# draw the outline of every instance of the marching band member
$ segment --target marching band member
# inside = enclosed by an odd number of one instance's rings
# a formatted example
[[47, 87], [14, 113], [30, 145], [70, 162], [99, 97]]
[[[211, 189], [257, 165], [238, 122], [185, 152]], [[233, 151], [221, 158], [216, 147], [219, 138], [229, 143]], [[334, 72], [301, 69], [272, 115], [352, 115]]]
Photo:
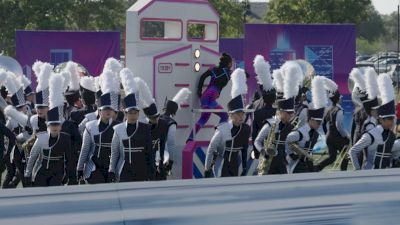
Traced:
[[126, 182], [154, 180], [155, 176], [155, 153], [152, 147], [151, 127], [147, 124], [139, 122], [138, 93], [137, 94], [138, 89], [132, 72], [127, 67], [120, 72], [122, 84], [125, 92], [124, 105], [126, 117], [126, 121], [113, 127], [115, 131], [112, 139], [110, 165], [109, 171], [112, 181]]
[[[1, 105], [0, 110], [0, 164], [1, 162], [0, 169], [0, 184], [1, 182], [1, 176], [5, 169], [7, 169], [7, 172], [5, 176], [5, 179], [2, 184], [2, 188], [11, 188], [16, 186], [10, 183], [15, 175], [15, 167], [12, 163], [10, 157], [15, 145], [16, 138], [14, 133], [10, 129], [6, 127], [6, 117], [3, 111], [7, 106], [6, 102], [2, 96], [0, 96]], [[0, 86], [3, 84], [7, 77], [6, 71], [0, 69]], [[5, 142], [5, 137], [7, 137], [8, 141], [9, 142]], [[6, 144], [8, 145], [6, 150]]]
[[49, 96], [49, 82], [52, 72], [53, 67], [50, 63], [36, 62], [32, 67], [36, 69], [35, 73], [38, 72], [36, 76], [37, 78], [36, 97], [35, 110], [37, 114], [33, 115], [30, 119], [30, 123], [34, 132], [40, 132], [47, 131], [46, 118], [48, 110]]
[[172, 100], [167, 100], [164, 107], [163, 111], [165, 112], [159, 117], [167, 122], [166, 143], [164, 153], [164, 160], [165, 164], [164, 165], [167, 173], [171, 174], [174, 160], [176, 157], [177, 152], [175, 144], [175, 138], [177, 123], [174, 118], [181, 104], [185, 103], [188, 99], [191, 94], [190, 90], [186, 88], [182, 88], [174, 97]]
[[160, 115], [156, 106], [154, 98], [152, 96], [150, 89], [144, 81], [140, 77], [135, 77], [135, 82], [138, 84], [140, 100], [144, 106], [143, 111], [146, 116], [151, 127], [152, 145], [152, 151], [155, 152], [156, 177], [156, 180], [166, 180], [167, 174], [164, 166], [167, 162], [167, 160], [164, 160], [164, 155], [166, 139], [168, 125], [166, 120], [160, 119]]
[[235, 176], [239, 176], [239, 157], [241, 154], [241, 160], [243, 171], [241, 175], [245, 175], [247, 171], [247, 155], [248, 143], [250, 135], [250, 126], [244, 123], [244, 112], [245, 106], [243, 97], [247, 92], [246, 76], [244, 70], [240, 69], [236, 69], [232, 74], [232, 88], [231, 95], [232, 99], [228, 104], [228, 106], [230, 121], [219, 125], [211, 140], [210, 144], [207, 150], [205, 169], [205, 177], [212, 177], [213, 162], [217, 156], [219, 160], [223, 159], [221, 177]]
[[[264, 125], [270, 119], [276, 114], [276, 108], [272, 107], [276, 99], [276, 91], [272, 83], [272, 79], [270, 71], [270, 67], [269, 63], [265, 61], [264, 57], [260, 55], [257, 55], [254, 60], [254, 64], [253, 65], [256, 73], [259, 86], [262, 93], [262, 97], [252, 103], [249, 108], [254, 110], [254, 118], [252, 124], [252, 138], [253, 142], [256, 140], [257, 136]], [[259, 154], [258, 154], [261, 149], [258, 149], [256, 145], [253, 145], [253, 153], [256, 159]]]
[[64, 112], [63, 114], [64, 102], [63, 87], [64, 79], [61, 74], [53, 74], [50, 79], [49, 94], [49, 106], [50, 110], [48, 111], [47, 120], [48, 131], [39, 133], [37, 134], [37, 138], [32, 148], [25, 172], [26, 182], [28, 183], [33, 182], [34, 186], [38, 187], [51, 186], [59, 186], [63, 185], [63, 181], [74, 171], [74, 167], [70, 164], [72, 155], [71, 140], [69, 135], [61, 131], [64, 120]]
[[[365, 169], [376, 169], [387, 168], [391, 166], [392, 158], [392, 150], [395, 140], [395, 136], [391, 129], [393, 128], [395, 116], [395, 101], [394, 103], [395, 96], [391, 78], [388, 74], [380, 74], [378, 78], [378, 84], [381, 100], [381, 105], [378, 110], [380, 125], [364, 133], [361, 138], [350, 150], [350, 154], [353, 165], [356, 170]], [[361, 166], [357, 156], [363, 149], [367, 149], [366, 160], [365, 164]]]
[[328, 91], [330, 100], [332, 105], [327, 112], [323, 124], [323, 126], [327, 128], [327, 136], [326, 143], [328, 147], [329, 157], [324, 160], [317, 165], [316, 166], [316, 170], [319, 171], [323, 170], [325, 167], [335, 162], [338, 152], [342, 151], [346, 151], [346, 149], [342, 149], [350, 144], [350, 136], [343, 126], [343, 119], [344, 113], [343, 109], [340, 104], [342, 97], [338, 89], [338, 85], [330, 79], [325, 77], [325, 86]]
[[29, 117], [27, 114], [27, 108], [25, 103], [25, 99], [23, 91], [23, 85], [17, 77], [11, 72], [7, 71], [7, 77], [4, 82], [4, 86], [6, 87], [9, 96], [11, 96], [11, 105], [7, 106], [4, 110], [4, 114], [8, 119], [6, 125], [16, 136], [16, 144], [11, 155], [11, 161], [13, 165], [8, 168], [12, 171], [14, 171], [14, 176], [13, 181], [10, 182], [11, 186], [16, 187], [21, 180], [24, 187], [27, 185], [24, 180], [23, 173], [26, 161], [25, 155], [22, 146], [25, 141], [28, 140], [31, 134], [32, 130], [29, 124]]
[[[289, 133], [296, 128], [299, 119], [294, 117], [295, 108], [294, 104], [298, 91], [299, 86], [297, 85], [301, 76], [301, 68], [292, 62], [288, 62], [284, 64], [286, 73], [283, 81], [278, 79], [276, 82], [282, 82], [283, 84], [275, 83], [279, 86], [283, 87], [283, 96], [277, 100], [278, 112], [278, 116], [275, 118], [267, 121], [255, 140], [255, 147], [263, 154], [263, 158], [259, 163], [259, 175], [272, 174], [283, 174], [287, 173], [285, 159], [285, 141]], [[264, 142], [268, 142], [269, 147], [264, 146]]]
[[288, 165], [287, 168], [289, 173], [293, 173], [314, 172], [314, 168], [311, 154], [314, 146], [317, 142], [319, 135], [318, 130], [323, 120], [325, 107], [328, 102], [326, 90], [324, 86], [324, 77], [318, 76], [313, 78], [312, 83], [312, 104], [308, 109], [308, 122], [297, 130], [293, 131], [287, 136], [286, 143], [286, 149]]
[[120, 85], [118, 80], [116, 80], [114, 75], [110, 70], [106, 70], [101, 74], [103, 81], [101, 85], [102, 94], [100, 98], [99, 113], [99, 119], [90, 121], [85, 125], [86, 127], [83, 134], [83, 140], [78, 162], [77, 170], [78, 180], [85, 179], [87, 183], [92, 184], [111, 182], [108, 176], [108, 172], [110, 164], [111, 144], [114, 133], [114, 126], [119, 123], [113, 120], [114, 111], [118, 110], [119, 106], [120, 92]]
[[[201, 104], [201, 108], [206, 109], [223, 109], [223, 107], [216, 101], [219, 97], [222, 90], [228, 83], [231, 78], [232, 57], [224, 52], [220, 58], [219, 66], [207, 71], [200, 77], [197, 89], [197, 94], [200, 99]], [[202, 127], [206, 124], [212, 114], [208, 112], [202, 112], [199, 119], [195, 125], [195, 129], [191, 131], [190, 135], [187, 141], [192, 141], [194, 137], [194, 132], [197, 134]], [[214, 113], [220, 118], [220, 123], [226, 122], [228, 119], [227, 113], [223, 112]], [[207, 77], [210, 77], [211, 79], [208, 86], [206, 90], [202, 93], [204, 82]]]

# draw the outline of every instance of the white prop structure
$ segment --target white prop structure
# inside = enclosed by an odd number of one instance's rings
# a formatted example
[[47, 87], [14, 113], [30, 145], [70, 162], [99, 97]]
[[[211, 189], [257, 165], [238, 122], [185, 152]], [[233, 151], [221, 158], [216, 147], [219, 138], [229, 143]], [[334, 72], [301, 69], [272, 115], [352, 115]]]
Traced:
[[[126, 33], [126, 66], [132, 70], [136, 76], [143, 78], [152, 90], [157, 106], [161, 111], [166, 98], [171, 99], [183, 87], [189, 88], [195, 94], [201, 74], [218, 63], [219, 59], [219, 15], [210, 3], [206, 0], [139, 0], [127, 10]], [[195, 113], [195, 118], [191, 110], [200, 108], [199, 98], [193, 94], [187, 104], [181, 106], [175, 118], [178, 124], [176, 137], [178, 149], [183, 147], [191, 129], [192, 121], [199, 117], [199, 113]], [[218, 122], [218, 118], [213, 116], [206, 127], [197, 136], [197, 140], [209, 140], [213, 133], [214, 127]], [[229, 94], [230, 86], [226, 87], [218, 101], [221, 105], [225, 106], [229, 100]]]

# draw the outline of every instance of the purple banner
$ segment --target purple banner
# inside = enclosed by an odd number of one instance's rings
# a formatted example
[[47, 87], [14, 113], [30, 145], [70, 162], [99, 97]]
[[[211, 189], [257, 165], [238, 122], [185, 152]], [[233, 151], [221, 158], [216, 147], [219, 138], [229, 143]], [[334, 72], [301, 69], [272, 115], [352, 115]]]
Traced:
[[92, 32], [70, 31], [28, 31], [16, 30], [16, 58], [23, 68], [25, 74], [32, 79], [34, 88], [36, 85], [34, 75], [31, 69], [32, 64], [37, 60], [51, 63], [55, 65], [67, 61], [71, 60], [81, 64], [88, 70], [91, 75], [96, 76], [100, 74], [106, 59], [112, 57], [119, 59], [120, 53], [120, 32]]
[[[253, 61], [254, 57], [258, 54], [263, 55], [266, 60], [270, 62], [272, 69], [279, 68], [286, 60], [301, 59], [305, 59], [313, 65], [316, 71], [317, 75], [323, 75], [334, 79], [339, 86], [342, 94], [349, 94], [347, 86], [348, 75], [355, 64], [355, 43], [355, 25], [332, 25], [326, 24], [322, 25], [290, 25], [268, 24], [246, 24], [245, 29], [244, 50], [244, 56], [245, 68], [250, 74], [254, 74]], [[256, 86], [256, 81], [253, 75], [249, 82], [249, 97], [254, 93]]]

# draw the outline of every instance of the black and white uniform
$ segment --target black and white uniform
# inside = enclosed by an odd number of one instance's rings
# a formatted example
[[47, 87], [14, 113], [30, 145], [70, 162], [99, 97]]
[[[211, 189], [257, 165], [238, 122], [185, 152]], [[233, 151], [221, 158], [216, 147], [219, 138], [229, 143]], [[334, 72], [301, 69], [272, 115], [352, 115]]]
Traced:
[[86, 124], [86, 128], [83, 135], [83, 139], [82, 146], [78, 162], [77, 171], [83, 171], [84, 177], [89, 184], [105, 183], [108, 182], [108, 173], [110, 162], [111, 148], [111, 144], [114, 133], [113, 127], [118, 123], [114, 122], [110, 119], [107, 124], [102, 122], [101, 119], [97, 120], [91, 121]]
[[329, 153], [329, 157], [321, 162], [318, 166], [318, 169], [321, 170], [327, 166], [335, 162], [338, 152], [342, 150], [344, 146], [348, 145], [350, 142], [350, 136], [343, 126], [343, 109], [339, 104], [333, 106], [328, 110], [324, 119], [323, 126], [327, 128], [327, 136], [326, 143], [328, 147]]
[[37, 138], [32, 148], [32, 149], [25, 173], [25, 177], [31, 177], [34, 185], [39, 187], [48, 186], [58, 186], [63, 185], [64, 176], [70, 176], [64, 172], [69, 171], [73, 171], [73, 169], [69, 162], [72, 152], [70, 138], [68, 134], [61, 132], [57, 137], [53, 137], [47, 132], [43, 132], [38, 134], [37, 133]]
[[175, 140], [176, 136], [177, 123], [171, 116], [164, 114], [162, 114], [159, 118], [165, 121], [166, 121], [167, 125], [166, 142], [164, 152], [164, 156], [165, 158], [167, 154], [169, 155], [169, 166], [173, 166], [171, 164], [175, 158], [176, 150]]
[[34, 115], [30, 117], [30, 122], [33, 132], [37, 132], [36, 133], [47, 131], [46, 119], [38, 116], [37, 114]]
[[79, 123], [78, 128], [81, 135], [83, 135], [83, 133], [86, 127], [86, 124], [91, 121], [97, 120], [99, 119], [99, 115], [97, 109], [96, 111], [89, 113], [85, 115], [84, 114], [84, 119]]
[[119, 124], [114, 127], [115, 132], [112, 141], [112, 151], [109, 172], [115, 173], [118, 181], [123, 182], [139, 181], [154, 180], [155, 176], [155, 152], [153, 151], [152, 144], [151, 129], [149, 125], [138, 121], [134, 124], [129, 124], [126, 122]]
[[15, 134], [16, 138], [16, 143], [11, 153], [10, 158], [12, 164], [10, 170], [10, 171], [14, 171], [14, 177], [12, 182], [12, 186], [16, 187], [21, 180], [24, 187], [28, 184], [25, 184], [24, 174], [24, 170], [26, 165], [26, 159], [22, 146], [30, 137], [32, 133], [32, 129], [28, 126], [23, 127], [15, 120], [11, 118], [10, 117], [6, 124], [6, 127], [11, 130]]
[[366, 130], [363, 130], [364, 124], [365, 124], [368, 117], [368, 115], [363, 107], [358, 107], [354, 112], [352, 118], [352, 126], [351, 133], [352, 143], [355, 144], [361, 137]]
[[70, 116], [70, 120], [74, 122], [79, 125], [86, 117], [84, 116], [90, 113], [92, 113], [96, 111], [96, 106], [85, 106], [82, 108], [71, 112]]
[[264, 140], [268, 138], [269, 134], [274, 123], [278, 123], [274, 130], [275, 134], [274, 146], [276, 147], [275, 152], [278, 154], [274, 156], [267, 156], [269, 157], [273, 157], [270, 168], [268, 174], [287, 174], [285, 155], [286, 157], [286, 148], [285, 141], [288, 135], [294, 128], [291, 123], [285, 124], [281, 122], [278, 118], [274, 118], [267, 121], [258, 135], [255, 141], [256, 148], [260, 150], [264, 148]]
[[[263, 98], [261, 98], [257, 100], [248, 108], [250, 108], [254, 109], [254, 118], [252, 124], [252, 140], [254, 141], [263, 127], [267, 122], [267, 120], [271, 119], [276, 113], [276, 108], [272, 107], [272, 105], [265, 104]], [[258, 149], [258, 147], [254, 145], [254, 146], [257, 150], [261, 150], [262, 149]]]
[[70, 164], [73, 171], [69, 171], [68, 174], [69, 175], [68, 180], [65, 180], [66, 183], [68, 181], [69, 186], [70, 185], [77, 184], [76, 169], [77, 164], [80, 153], [82, 142], [82, 137], [79, 132], [77, 124], [69, 120], [62, 122], [62, 127], [61, 131], [65, 133], [70, 134], [69, 135], [71, 139], [71, 145], [72, 153], [69, 159], [70, 160]]
[[166, 141], [167, 129], [167, 125], [168, 127], [167, 121], [160, 119], [159, 118], [157, 124], [148, 124], [151, 126], [152, 146], [152, 150], [155, 154], [155, 161], [157, 169], [156, 174], [156, 180], [166, 180], [166, 172], [164, 168], [164, 154]]
[[287, 136], [286, 143], [286, 154], [287, 154], [286, 158], [288, 162], [287, 170], [289, 174], [290, 173], [314, 172], [313, 163], [304, 156], [299, 156], [290, 148], [290, 143], [297, 143], [300, 148], [307, 152], [311, 155], [314, 146], [317, 142], [319, 135], [318, 131], [311, 128], [307, 122], [306, 124], [301, 127], [297, 130], [292, 132]]
[[[371, 130], [370, 130], [363, 134], [360, 140], [351, 148], [350, 153], [354, 168], [357, 170], [364, 169], [376, 169], [387, 168], [391, 167], [392, 157], [392, 151], [395, 141], [395, 137], [394, 133], [390, 130], [384, 130], [382, 126], [380, 124]], [[357, 157], [362, 150], [367, 149], [367, 159], [365, 165], [361, 166]]]
[[[205, 166], [205, 170], [211, 170], [213, 165], [212, 165], [214, 160], [218, 160], [222, 166], [221, 177], [239, 176], [239, 164], [241, 160], [243, 170], [247, 170], [247, 153], [248, 145], [250, 134], [250, 126], [246, 124], [243, 124], [239, 126], [235, 126], [230, 122], [219, 125], [211, 140], [210, 144], [207, 150], [206, 161]], [[213, 174], [218, 174], [216, 171]], [[217, 168], [213, 168], [216, 170]]]
[[[14, 187], [10, 182], [11, 182], [15, 174], [15, 166], [13, 166], [11, 162], [10, 157], [12, 151], [15, 146], [15, 141], [16, 139], [14, 133], [9, 129], [1, 122], [0, 123], [0, 161], [1, 165], [0, 174], [0, 185], [1, 183], [1, 176], [5, 169], [7, 168], [7, 173], [3, 182], [2, 186], [3, 188], [7, 188]], [[7, 141], [4, 140], [5, 136], [7, 139]]]

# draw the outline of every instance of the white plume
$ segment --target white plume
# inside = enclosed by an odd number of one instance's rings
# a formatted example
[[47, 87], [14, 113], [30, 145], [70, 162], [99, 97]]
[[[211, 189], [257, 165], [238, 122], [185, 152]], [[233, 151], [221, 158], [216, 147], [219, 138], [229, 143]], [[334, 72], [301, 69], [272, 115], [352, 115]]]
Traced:
[[103, 72], [101, 76], [101, 88], [102, 94], [111, 93], [119, 93], [120, 91], [119, 86], [120, 88], [119, 83], [115, 77], [113, 72], [109, 70], [107, 70]]
[[37, 60], [32, 66], [32, 70], [33, 70], [36, 76], [37, 76], [39, 75], [41, 71], [41, 66], [44, 64], [42, 63], [44, 62], [40, 61]]
[[338, 89], [338, 85], [332, 80], [326, 77], [324, 77], [324, 82], [325, 80], [324, 84], [325, 88], [331, 93], [335, 93]]
[[297, 85], [302, 86], [303, 82], [305, 76], [299, 64], [294, 61], [286, 61], [281, 67], [281, 71], [283, 75], [284, 79], [285, 79], [286, 76], [290, 76], [290, 78], [297, 77], [296, 79], [298, 83], [297, 84]]
[[4, 83], [4, 85], [6, 88], [9, 94], [9, 95], [13, 95], [18, 92], [18, 90], [22, 88], [23, 86], [19, 81], [15, 75], [15, 74], [9, 71], [7, 71], [7, 77]]
[[110, 70], [115, 73], [119, 73], [122, 69], [123, 67], [119, 61], [116, 59], [111, 57], [107, 59], [104, 65], [103, 72], [107, 70]]
[[133, 93], [136, 94], [138, 90], [138, 87], [136, 82], [135, 81], [134, 76], [131, 70], [127, 68], [125, 68], [120, 71], [120, 76], [121, 80], [125, 93], [125, 95], [128, 95]]
[[135, 77], [135, 81], [137, 84], [139, 89], [139, 93], [140, 99], [144, 107], [148, 107], [149, 106], [153, 103], [155, 103], [155, 101], [153, 97], [150, 89], [147, 84], [143, 79], [139, 77]]
[[56, 107], [61, 106], [64, 104], [64, 83], [65, 81], [63, 75], [60, 73], [54, 73], [51, 77], [49, 83], [49, 108], [51, 109]]
[[26, 77], [27, 76], [21, 75], [19, 77], [20, 82], [24, 85], [23, 86], [24, 89], [28, 87], [31, 83], [31, 81]]
[[0, 86], [4, 83], [7, 77], [7, 73], [4, 69], [0, 68]]
[[9, 118], [11, 118], [17, 121], [21, 126], [25, 127], [28, 123], [28, 116], [25, 114], [15, 109], [15, 107], [11, 105], [8, 105], [4, 110], [4, 115]]
[[232, 83], [231, 96], [232, 99], [240, 95], [247, 94], [247, 90], [246, 75], [244, 70], [239, 68], [234, 70], [231, 76]]
[[101, 90], [101, 83], [102, 77], [101, 75], [94, 78], [95, 83], [94, 81], [95, 84], [96, 92]]
[[288, 62], [284, 64], [284, 72], [283, 81], [284, 79], [283, 88], [284, 98], [287, 99], [297, 96], [299, 91], [299, 84], [301, 79], [302, 81], [301, 69], [298, 65], [292, 62]]
[[84, 88], [93, 92], [96, 92], [95, 79], [93, 77], [89, 76], [85, 76], [80, 79], [80, 86], [82, 86]]
[[328, 103], [328, 99], [326, 90], [324, 84], [324, 77], [320, 76], [317, 76], [313, 78], [311, 86], [312, 96], [312, 100], [313, 108], [315, 109], [319, 109], [325, 107]]
[[395, 94], [392, 81], [389, 74], [385, 73], [378, 75], [378, 85], [380, 93], [381, 102], [382, 105], [387, 103], [395, 99]]
[[37, 82], [38, 84], [36, 88], [36, 92], [38, 92], [47, 89], [49, 86], [49, 81], [52, 73], [53, 67], [51, 64], [47, 63], [42, 63], [40, 67], [40, 72], [41, 73], [37, 74]]
[[261, 55], [257, 55], [254, 60], [254, 64], [253, 64], [257, 77], [258, 83], [263, 85], [263, 89], [266, 91], [268, 91], [272, 89], [273, 88], [272, 79], [270, 71], [270, 65], [269, 63], [265, 61], [264, 57]]
[[171, 100], [177, 103], [178, 105], [179, 106], [184, 103], [187, 102], [188, 99], [191, 94], [191, 91], [187, 88], [183, 88], [174, 96], [175, 97]]
[[80, 76], [78, 69], [78, 64], [74, 62], [70, 61], [66, 63], [65, 70], [65, 71], [70, 73], [71, 78], [69, 82], [69, 91], [74, 91], [79, 90]]
[[377, 80], [378, 76], [374, 69], [370, 67], [368, 68], [366, 68], [365, 75], [366, 90], [368, 95], [368, 99], [374, 99], [379, 95], [378, 82]]
[[279, 92], [283, 93], [284, 87], [284, 79], [282, 73], [280, 69], [275, 69], [277, 70], [274, 70], [272, 75], [274, 80], [273, 79], [273, 84], [277, 91], [278, 92]]
[[350, 79], [352, 79], [357, 87], [362, 91], [366, 91], [366, 86], [365, 81], [361, 72], [358, 68], [353, 68], [351, 72], [350, 73]]
[[71, 80], [71, 76], [70, 72], [66, 71], [68, 70], [64, 70], [60, 73], [61, 75], [64, 79], [63, 84], [63, 89], [61, 90], [66, 91], [70, 86]]

